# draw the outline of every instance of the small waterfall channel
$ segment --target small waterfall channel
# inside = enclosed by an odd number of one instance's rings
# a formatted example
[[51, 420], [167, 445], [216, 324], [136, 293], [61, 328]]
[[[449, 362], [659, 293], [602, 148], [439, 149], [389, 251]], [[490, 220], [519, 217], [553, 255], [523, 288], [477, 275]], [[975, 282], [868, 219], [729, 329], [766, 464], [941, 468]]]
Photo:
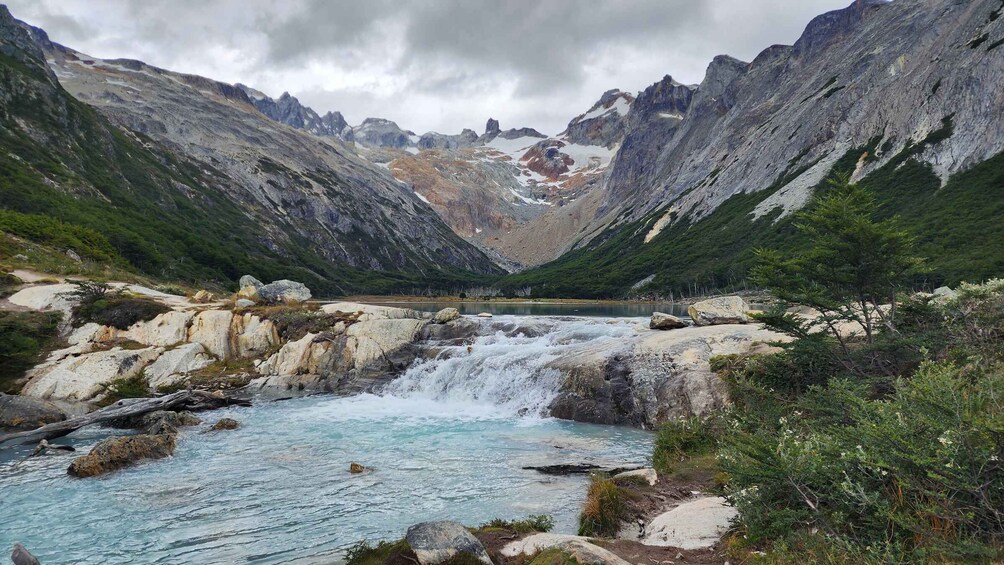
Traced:
[[611, 320], [600, 318], [574, 318], [522, 317], [506, 316], [482, 321], [481, 335], [471, 342], [434, 348], [432, 356], [418, 361], [401, 376], [387, 386], [382, 393], [388, 396], [429, 400], [445, 404], [482, 405], [487, 411], [508, 416], [543, 416], [551, 402], [558, 393], [560, 374], [547, 366], [554, 360], [573, 353], [587, 343], [599, 344], [624, 337], [633, 332], [632, 323], [626, 320]]

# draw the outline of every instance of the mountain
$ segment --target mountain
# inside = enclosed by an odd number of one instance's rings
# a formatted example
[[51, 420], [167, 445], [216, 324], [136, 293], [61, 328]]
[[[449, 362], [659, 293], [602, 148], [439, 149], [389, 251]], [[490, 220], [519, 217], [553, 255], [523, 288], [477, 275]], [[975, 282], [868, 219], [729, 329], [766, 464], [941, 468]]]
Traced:
[[[14, 20], [5, 7], [0, 8], [0, 159], [0, 208], [37, 217], [58, 219], [67, 228], [88, 228], [110, 243], [118, 259], [140, 271], [160, 277], [226, 284], [249, 272], [263, 278], [300, 278], [323, 293], [401, 290], [418, 285], [452, 284], [500, 271], [483, 253], [454, 234], [425, 202], [381, 168], [358, 156], [336, 139], [317, 137], [268, 119], [242, 89], [197, 76], [174, 73], [131, 60], [100, 60], [50, 42], [43, 31]], [[17, 220], [25, 233], [23, 218], [4, 213], [5, 231]]]
[[580, 122], [607, 121], [625, 111], [634, 97], [614, 97], [621, 102], [614, 107], [614, 101], [594, 118], [587, 112], [569, 123], [569, 131], [576, 130], [577, 142], [566, 132], [552, 139], [529, 127], [502, 130], [497, 120], [489, 119], [484, 133], [468, 145], [398, 154], [387, 162], [388, 169], [397, 178], [413, 187], [458, 234], [511, 262], [516, 267], [539, 264], [557, 257], [572, 244], [582, 218], [577, 214], [565, 213], [566, 205], [584, 200], [584, 196], [599, 187], [620, 140], [610, 128], [596, 128], [596, 138], [584, 133], [589, 127], [588, 123], [579, 129]]
[[269, 97], [263, 93], [239, 83], [234, 85], [245, 92], [259, 111], [270, 118], [295, 128], [305, 130], [315, 135], [326, 136], [345, 137], [349, 126], [340, 112], [329, 112], [322, 116], [318, 115], [313, 109], [302, 105], [298, 99], [285, 92], [277, 100]]
[[667, 77], [640, 93], [626, 116], [624, 139], [614, 157], [598, 203], [579, 233], [576, 249], [541, 269], [512, 276], [506, 284], [534, 287], [534, 294], [593, 296], [684, 293], [733, 285], [745, 278], [755, 245], [785, 246], [797, 239], [791, 216], [827, 185], [825, 179], [842, 172], [875, 191], [884, 216], [896, 215], [920, 237], [922, 251], [930, 258], [929, 284], [1000, 275], [1004, 267], [1004, 225], [999, 221], [1004, 207], [1004, 21], [1002, 0], [959, 2], [948, 0], [900, 1], [858, 0], [850, 6], [813, 19], [793, 46], [770, 46], [749, 63], [725, 56], [715, 57], [698, 87], [684, 86]]

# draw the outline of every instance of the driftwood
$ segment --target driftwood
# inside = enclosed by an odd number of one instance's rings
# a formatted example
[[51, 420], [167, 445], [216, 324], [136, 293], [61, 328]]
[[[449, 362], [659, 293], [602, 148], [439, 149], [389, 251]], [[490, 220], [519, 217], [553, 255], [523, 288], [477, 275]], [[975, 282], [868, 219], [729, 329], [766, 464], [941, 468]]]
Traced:
[[38, 455], [43, 453], [47, 450], [52, 450], [73, 452], [76, 451], [74, 447], [67, 445], [54, 445], [49, 443], [46, 439], [42, 439], [32, 453], [14, 465], [15, 468], [27, 460]]
[[250, 401], [234, 398], [199, 390], [185, 390], [154, 398], [121, 400], [113, 404], [82, 416], [46, 425], [34, 430], [11, 433], [0, 436], [0, 450], [23, 444], [27, 444], [65, 436], [82, 427], [109, 422], [115, 420], [133, 418], [158, 410], [190, 410], [194, 411], [205, 410], [231, 405], [250, 406]]
[[624, 472], [638, 470], [643, 467], [603, 467], [598, 465], [586, 463], [580, 464], [564, 464], [537, 466], [525, 466], [521, 469], [528, 470], [533, 470], [546, 475], [564, 475], [597, 473], [605, 473], [612, 476]]

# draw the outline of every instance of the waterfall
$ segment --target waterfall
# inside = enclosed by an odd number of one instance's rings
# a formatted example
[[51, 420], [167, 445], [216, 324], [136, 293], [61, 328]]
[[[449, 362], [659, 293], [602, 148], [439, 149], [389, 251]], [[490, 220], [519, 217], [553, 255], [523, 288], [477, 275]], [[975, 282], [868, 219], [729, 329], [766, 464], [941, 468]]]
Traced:
[[484, 322], [480, 334], [468, 344], [442, 346], [434, 357], [418, 360], [400, 377], [386, 386], [382, 393], [387, 396], [429, 400], [444, 404], [479, 405], [502, 415], [546, 416], [548, 407], [560, 391], [561, 373], [548, 366], [554, 359], [571, 354], [589, 344], [618, 339], [634, 332], [631, 320], [610, 320], [591, 318], [544, 318], [500, 316]]

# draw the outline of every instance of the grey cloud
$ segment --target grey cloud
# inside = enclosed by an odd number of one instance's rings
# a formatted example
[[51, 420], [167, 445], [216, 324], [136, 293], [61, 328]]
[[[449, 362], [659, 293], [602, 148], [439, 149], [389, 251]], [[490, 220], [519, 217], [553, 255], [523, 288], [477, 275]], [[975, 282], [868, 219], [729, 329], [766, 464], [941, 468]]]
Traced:
[[389, 117], [408, 129], [453, 132], [463, 127], [481, 127], [488, 115], [501, 119], [505, 128], [526, 125], [554, 133], [611, 87], [637, 92], [669, 73], [682, 82], [699, 82], [710, 59], [723, 52], [748, 61], [772, 43], [792, 43], [810, 19], [821, 12], [846, 6], [849, 0], [185, 0], [9, 0], [14, 15], [46, 28], [54, 40], [99, 57], [130, 57], [178, 71], [198, 73], [229, 82], [241, 81], [275, 96], [287, 90], [319, 111], [341, 110], [353, 124], [368, 116]]

